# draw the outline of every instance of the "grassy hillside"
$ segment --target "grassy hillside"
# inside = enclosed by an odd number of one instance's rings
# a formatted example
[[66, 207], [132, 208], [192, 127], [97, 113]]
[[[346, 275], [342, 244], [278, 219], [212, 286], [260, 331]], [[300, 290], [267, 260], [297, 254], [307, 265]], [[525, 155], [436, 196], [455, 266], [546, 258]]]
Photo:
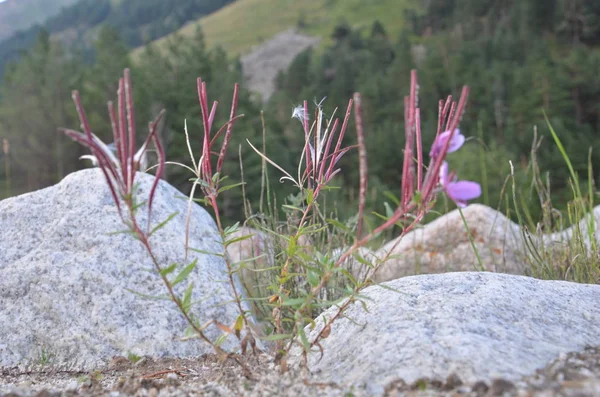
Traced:
[[[404, 11], [409, 8], [414, 8], [418, 2], [414, 0], [239, 0], [210, 15], [201, 18], [177, 31], [184, 36], [192, 35], [198, 26], [202, 28], [209, 46], [220, 45], [230, 54], [240, 54], [246, 52], [256, 45], [280, 32], [297, 26], [305, 33], [326, 38], [330, 35], [335, 25], [343, 19], [355, 27], [370, 27], [373, 21], [380, 20], [388, 29], [390, 37], [395, 38], [403, 26]], [[159, 46], [165, 42], [169, 36], [155, 41]], [[139, 53], [143, 47], [134, 50], [134, 55]]]
[[0, 41], [6, 39], [17, 31], [26, 29], [37, 23], [41, 23], [48, 18], [59, 13], [62, 7], [69, 6], [78, 0], [8, 0], [0, 3]]

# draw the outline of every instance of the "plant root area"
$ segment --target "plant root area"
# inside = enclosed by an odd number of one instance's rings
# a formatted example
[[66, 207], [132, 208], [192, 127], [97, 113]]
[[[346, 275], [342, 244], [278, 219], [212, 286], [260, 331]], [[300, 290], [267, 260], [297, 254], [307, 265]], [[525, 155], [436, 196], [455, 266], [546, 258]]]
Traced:
[[[319, 382], [318, 374], [307, 375], [307, 370], [289, 367], [283, 374], [280, 367], [274, 363], [272, 356], [266, 354], [250, 355], [243, 357], [229, 358], [221, 362], [216, 355], [207, 355], [193, 359], [141, 357], [135, 364], [124, 357], [114, 357], [108, 366], [89, 372], [58, 371], [51, 368], [52, 364], [25, 371], [14, 368], [0, 368], [0, 395], [6, 397], [34, 396], [39, 397], [66, 396], [227, 396], [324, 396], [355, 397], [373, 395], [359, 385], [353, 387]], [[494, 396], [543, 396], [588, 397], [600, 396], [600, 348], [588, 348], [581, 352], [565, 354], [530, 376], [515, 382], [503, 379], [486, 382], [462, 383], [459, 374], [453, 374], [443, 381], [424, 378], [409, 385], [400, 379], [385, 385], [383, 396], [446, 396], [450, 397], [469, 396], [479, 397]]]

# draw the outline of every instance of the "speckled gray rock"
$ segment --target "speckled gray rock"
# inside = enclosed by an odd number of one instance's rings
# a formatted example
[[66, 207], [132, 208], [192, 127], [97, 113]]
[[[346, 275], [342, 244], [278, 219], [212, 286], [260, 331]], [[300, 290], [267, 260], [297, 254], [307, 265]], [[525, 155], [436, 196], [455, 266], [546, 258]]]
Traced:
[[[390, 256], [380, 267], [373, 277], [373, 282], [383, 282], [410, 275], [421, 274], [481, 270], [513, 274], [530, 274], [528, 266], [530, 254], [524, 242], [521, 227], [507, 218], [500, 212], [481, 204], [472, 204], [462, 210], [482, 263], [481, 267], [472, 246], [459, 211], [454, 210], [410, 232], [402, 238], [390, 241], [374, 253], [380, 259]], [[550, 254], [554, 253], [561, 257], [573, 236], [576, 227], [581, 231], [581, 235], [585, 237], [584, 243], [589, 249], [590, 243], [587, 232], [589, 219], [589, 215], [577, 224], [559, 232], [546, 234], [531, 232], [529, 244], [534, 244], [537, 250], [548, 250]], [[600, 205], [593, 210], [596, 240], [600, 242]]]
[[[197, 340], [183, 342], [178, 340], [187, 325], [171, 301], [147, 300], [131, 292], [127, 288], [146, 294], [165, 295], [166, 291], [140, 242], [128, 234], [109, 234], [124, 229], [100, 169], [89, 169], [70, 174], [56, 186], [0, 201], [0, 367], [44, 361], [88, 369], [116, 355], [126, 355], [129, 351], [138, 355], [163, 356], [192, 356], [211, 351], [209, 346]], [[153, 224], [159, 223], [178, 210], [180, 214], [150, 238], [155, 255], [163, 266], [173, 263], [188, 264], [197, 256], [199, 263], [188, 279], [195, 284], [193, 300], [199, 302], [192, 310], [202, 323], [214, 319], [226, 324], [232, 324], [238, 314], [233, 304], [223, 304], [232, 300], [231, 288], [226, 281], [226, 264], [220, 257], [192, 253], [185, 259], [184, 236], [187, 202], [177, 190], [162, 180], [158, 186], [153, 207]], [[210, 252], [222, 252], [223, 248], [214, 221], [204, 209], [194, 204], [191, 220], [190, 246]], [[138, 174], [139, 197], [146, 199], [154, 177], [147, 174]], [[145, 211], [140, 210], [139, 222], [146, 225]], [[208, 328], [213, 339], [220, 334], [217, 329]], [[185, 282], [177, 286], [179, 293], [187, 287]], [[225, 344], [226, 349], [235, 346], [232, 341]]]
[[554, 233], [536, 235], [537, 243], [541, 243], [548, 245], [559, 243], [563, 243], [572, 239], [573, 239], [574, 235], [581, 233], [584, 237], [583, 242], [588, 249], [591, 247], [588, 230], [589, 225], [592, 220], [594, 224], [594, 231], [591, 233], [596, 237], [596, 242], [600, 242], [600, 205], [597, 205], [592, 212], [593, 220], [592, 219], [589, 214], [581, 220], [577, 224]]
[[[457, 373], [465, 383], [499, 377], [512, 380], [531, 374], [563, 353], [581, 350], [588, 345], [597, 346], [600, 341], [600, 286], [557, 281], [543, 281], [522, 276], [482, 272], [459, 272], [442, 274], [413, 276], [384, 283], [398, 292], [374, 285], [363, 291], [369, 312], [364, 311], [361, 304], [353, 304], [346, 313], [347, 318], [343, 318], [334, 323], [329, 337], [320, 342], [325, 352], [321, 361], [319, 351], [309, 356], [309, 366], [322, 382], [330, 381], [366, 387], [373, 394], [382, 394], [384, 384], [399, 378], [411, 383], [422, 377], [443, 380], [452, 373]], [[310, 341], [323, 328], [321, 315], [314, 330], [306, 329]], [[330, 317], [335, 313], [335, 307], [322, 314]]]
[[[384, 262], [373, 277], [374, 282], [388, 281], [406, 276], [418, 274], [481, 270], [458, 209], [454, 210], [421, 227], [410, 232], [402, 238], [391, 241], [378, 250], [376, 255], [382, 258], [390, 252], [390, 259]], [[472, 204], [462, 210], [477, 249], [481, 258], [484, 270], [504, 273], [523, 274], [525, 269], [525, 250], [523, 246], [519, 226], [508, 219], [501, 213], [489, 207], [478, 204]]]

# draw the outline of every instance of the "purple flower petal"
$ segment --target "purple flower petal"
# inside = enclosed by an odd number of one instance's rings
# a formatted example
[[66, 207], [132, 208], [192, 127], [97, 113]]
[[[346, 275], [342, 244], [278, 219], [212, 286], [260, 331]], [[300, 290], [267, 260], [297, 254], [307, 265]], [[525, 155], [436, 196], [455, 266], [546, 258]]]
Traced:
[[448, 195], [453, 201], [457, 202], [459, 201], [464, 202], [468, 200], [475, 199], [481, 195], [481, 187], [478, 183], [470, 181], [459, 181], [449, 183], [445, 188]]
[[439, 179], [440, 183], [442, 186], [446, 186], [449, 181], [448, 180], [448, 164], [445, 160], [441, 165], [439, 172]]
[[[435, 157], [439, 156], [447, 142], [450, 137], [451, 131], [445, 131], [438, 136], [433, 143], [432, 148], [430, 153], [430, 157]], [[455, 129], [455, 132], [450, 141], [447, 153], [455, 152], [464, 144], [465, 140], [465, 136], [461, 134], [459, 129]]]

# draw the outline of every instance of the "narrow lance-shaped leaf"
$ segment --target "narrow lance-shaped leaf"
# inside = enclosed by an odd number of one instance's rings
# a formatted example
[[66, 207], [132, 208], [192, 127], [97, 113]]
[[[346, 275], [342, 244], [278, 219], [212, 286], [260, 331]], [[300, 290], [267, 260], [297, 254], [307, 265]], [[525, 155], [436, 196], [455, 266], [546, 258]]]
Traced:
[[194, 269], [196, 267], [197, 263], [197, 259], [194, 259], [194, 261], [185, 267], [176, 277], [172, 282], [171, 284], [174, 286], [180, 283], [185, 280]]
[[163, 221], [156, 226], [148, 233], [148, 237], [149, 237], [157, 231], [163, 227], [169, 222], [176, 216], [180, 213], [178, 211], [168, 216], [168, 218]]
[[234, 328], [235, 333], [239, 340], [241, 334], [241, 330], [242, 330], [244, 322], [244, 318], [243, 314], [240, 314], [237, 318], [235, 323]]
[[184, 294], [182, 305], [185, 311], [188, 312], [191, 306], [193, 289], [194, 287], [194, 282], [190, 283]]
[[171, 273], [176, 269], [177, 265], [178, 264], [174, 263], [169, 266], [160, 270], [160, 274], [163, 276], [165, 276]]

